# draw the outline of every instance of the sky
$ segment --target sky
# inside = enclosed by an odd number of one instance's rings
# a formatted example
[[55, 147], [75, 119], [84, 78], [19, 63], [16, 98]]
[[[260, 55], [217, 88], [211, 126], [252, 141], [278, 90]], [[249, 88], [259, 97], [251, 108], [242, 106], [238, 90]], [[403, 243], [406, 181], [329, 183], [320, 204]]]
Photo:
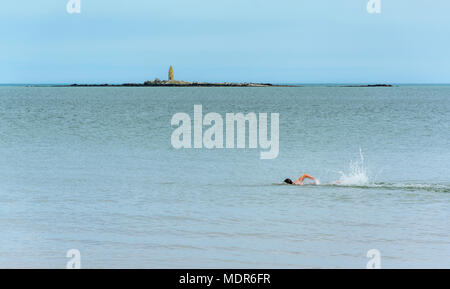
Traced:
[[0, 8], [0, 83], [112, 83], [141, 82], [156, 78], [167, 79], [169, 66], [173, 65], [176, 79], [188, 81], [267, 82], [278, 83], [450, 83], [450, 0], [381, 0], [381, 14], [369, 14], [366, 9], [368, 0], [226, 0], [172, 0], [168, 1], [136, 0], [111, 1], [103, 0], [81, 0], [81, 14], [69, 14], [66, 9], [67, 0], [37, 0], [13, 1], [2, 1]]

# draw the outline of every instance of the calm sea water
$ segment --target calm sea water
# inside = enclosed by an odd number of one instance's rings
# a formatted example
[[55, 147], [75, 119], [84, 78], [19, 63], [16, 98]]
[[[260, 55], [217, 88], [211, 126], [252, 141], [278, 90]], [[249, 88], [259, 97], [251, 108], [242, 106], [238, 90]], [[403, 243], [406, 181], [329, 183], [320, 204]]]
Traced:
[[[80, 250], [82, 268], [114, 267], [179, 268], [277, 268], [281, 267], [366, 268], [368, 249], [380, 250], [382, 267], [450, 267], [450, 87], [411, 87], [386, 88], [301, 87], [297, 88], [88, 88], [0, 87], [0, 267], [35, 267], [66, 268], [66, 251], [73, 248]], [[194, 104], [202, 104], [204, 113], [249, 112], [280, 113], [280, 155], [274, 160], [259, 160], [259, 150], [250, 149], [238, 150], [174, 150], [170, 144], [172, 114], [186, 112], [192, 116]], [[308, 173], [320, 179], [320, 186], [289, 186], [279, 184], [286, 178], [296, 178], [303, 173]], [[336, 179], [342, 179], [343, 185], [331, 185]]]

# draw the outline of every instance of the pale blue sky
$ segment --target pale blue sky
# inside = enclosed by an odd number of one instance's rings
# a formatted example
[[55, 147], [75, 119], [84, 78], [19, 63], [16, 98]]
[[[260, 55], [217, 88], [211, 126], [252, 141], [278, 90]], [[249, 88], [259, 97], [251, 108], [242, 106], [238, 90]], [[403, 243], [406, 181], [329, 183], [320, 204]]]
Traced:
[[225, 1], [207, 0], [174, 0], [168, 1], [130, 0], [124, 1], [82, 0], [82, 14], [67, 14], [66, 9], [67, 0], [2, 1], [0, 8], [0, 83], [103, 83], [142, 82], [156, 77], [166, 79], [169, 65], [174, 65], [176, 79], [196, 81], [231, 81], [311, 83], [450, 83], [450, 0], [382, 0], [382, 14], [368, 14], [366, 8], [367, 0], [229, 0]]

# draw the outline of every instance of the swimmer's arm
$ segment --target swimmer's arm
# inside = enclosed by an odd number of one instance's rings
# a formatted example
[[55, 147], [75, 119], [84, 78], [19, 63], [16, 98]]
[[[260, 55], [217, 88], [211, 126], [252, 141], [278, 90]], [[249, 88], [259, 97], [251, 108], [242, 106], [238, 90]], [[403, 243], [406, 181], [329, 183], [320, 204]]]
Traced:
[[313, 180], [317, 185], [317, 180], [315, 178], [308, 174], [303, 174], [305, 175], [302, 175], [299, 179], [294, 182], [294, 184], [299, 185], [303, 185], [303, 180], [307, 178]]
[[319, 183], [316, 178], [313, 177], [309, 175], [305, 175], [305, 178], [307, 178], [311, 179], [314, 183], [316, 185], [320, 184]]
[[306, 174], [305, 174], [301, 177], [306, 178], [308, 178], [312, 180], [317, 180], [315, 178], [310, 175]]

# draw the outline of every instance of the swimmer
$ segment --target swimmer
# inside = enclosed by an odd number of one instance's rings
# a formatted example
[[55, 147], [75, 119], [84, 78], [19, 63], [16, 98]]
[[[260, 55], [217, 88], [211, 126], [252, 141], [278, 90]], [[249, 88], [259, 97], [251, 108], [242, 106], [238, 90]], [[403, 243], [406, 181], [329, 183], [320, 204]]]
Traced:
[[313, 177], [307, 174], [305, 174], [303, 175], [295, 181], [294, 182], [290, 179], [288, 178], [284, 180], [285, 183], [295, 185], [303, 185], [303, 183], [305, 179], [309, 179], [313, 180], [315, 185], [318, 185], [318, 181]]

